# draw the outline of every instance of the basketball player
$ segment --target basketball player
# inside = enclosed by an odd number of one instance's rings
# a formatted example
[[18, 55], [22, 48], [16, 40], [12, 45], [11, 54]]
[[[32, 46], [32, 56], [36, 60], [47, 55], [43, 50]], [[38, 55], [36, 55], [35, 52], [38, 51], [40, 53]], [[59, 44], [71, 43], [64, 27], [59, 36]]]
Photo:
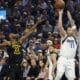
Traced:
[[46, 53], [47, 51], [47, 57], [49, 65], [49, 80], [53, 80], [53, 77], [55, 77], [55, 74], [56, 62], [57, 64], [56, 60], [58, 51], [53, 47], [53, 42], [51, 40], [47, 40], [47, 48]]
[[20, 66], [23, 59], [22, 49], [22, 45], [31, 33], [34, 31], [38, 24], [42, 22], [43, 21], [45, 21], [40, 18], [34, 26], [33, 25], [29, 32], [26, 32], [25, 35], [24, 34], [21, 38], [17, 38], [19, 37], [15, 34], [11, 33], [9, 36], [10, 41], [6, 41], [1, 44], [0, 43], [0, 47], [5, 47], [3, 46], [7, 47], [7, 50], [9, 57], [7, 62], [9, 66], [9, 72], [11, 79], [12, 80], [21, 80], [21, 67]]
[[58, 29], [60, 33], [61, 39], [61, 47], [58, 60], [57, 63], [57, 72], [55, 80], [61, 80], [62, 77], [65, 72], [65, 76], [66, 76], [68, 80], [74, 80], [75, 78], [75, 59], [77, 47], [77, 42], [75, 36], [76, 38], [76, 27], [74, 21], [71, 16], [70, 12], [68, 10], [67, 13], [68, 17], [71, 24], [71, 27], [68, 27], [66, 32], [63, 27], [62, 22], [63, 9], [59, 10], [59, 16], [58, 25]]

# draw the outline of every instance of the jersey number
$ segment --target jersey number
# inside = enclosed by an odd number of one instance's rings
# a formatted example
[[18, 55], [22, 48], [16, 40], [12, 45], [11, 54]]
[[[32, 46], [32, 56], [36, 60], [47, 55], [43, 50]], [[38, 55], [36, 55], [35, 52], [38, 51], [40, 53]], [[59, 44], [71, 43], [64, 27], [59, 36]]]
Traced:
[[72, 48], [76, 47], [74, 46], [74, 42], [70, 42], [71, 49]]
[[19, 55], [20, 53], [20, 46], [18, 45], [14, 45], [12, 46], [14, 49], [14, 54]]

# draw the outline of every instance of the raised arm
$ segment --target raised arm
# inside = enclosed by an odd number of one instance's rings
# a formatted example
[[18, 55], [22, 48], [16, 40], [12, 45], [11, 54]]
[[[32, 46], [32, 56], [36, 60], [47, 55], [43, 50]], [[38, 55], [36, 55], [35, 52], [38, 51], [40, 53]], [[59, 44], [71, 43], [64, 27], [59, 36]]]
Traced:
[[67, 15], [72, 28], [74, 33], [74, 36], [77, 36], [78, 35], [75, 22], [72, 17], [70, 12], [68, 11], [67, 10]]
[[57, 26], [60, 33], [61, 38], [62, 37], [65, 37], [66, 33], [64, 29], [62, 24], [62, 20], [63, 10], [59, 10], [59, 17], [58, 22], [58, 26]]
[[4, 47], [9, 46], [11, 45], [10, 41], [4, 41], [4, 42], [0, 44], [0, 47]]
[[29, 31], [25, 33], [25, 35], [21, 37], [19, 41], [21, 42], [19, 43], [24, 43], [26, 40], [34, 30], [35, 30], [39, 23], [43, 22], [45, 20], [41, 19], [41, 16], [40, 19], [35, 23], [37, 24], [33, 25]]

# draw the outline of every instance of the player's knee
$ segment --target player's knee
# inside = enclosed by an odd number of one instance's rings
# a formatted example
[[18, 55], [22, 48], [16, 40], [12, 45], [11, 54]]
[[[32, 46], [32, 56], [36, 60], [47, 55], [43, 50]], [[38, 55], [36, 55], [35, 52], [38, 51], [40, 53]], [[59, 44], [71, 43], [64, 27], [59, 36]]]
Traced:
[[68, 77], [68, 80], [74, 80], [76, 78], [74, 77]]

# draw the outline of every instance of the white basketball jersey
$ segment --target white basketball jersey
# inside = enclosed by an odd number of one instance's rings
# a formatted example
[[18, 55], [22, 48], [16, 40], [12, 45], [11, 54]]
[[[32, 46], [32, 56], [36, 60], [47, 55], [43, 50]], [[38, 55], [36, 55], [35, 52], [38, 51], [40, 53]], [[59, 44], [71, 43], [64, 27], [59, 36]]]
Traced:
[[60, 54], [59, 55], [64, 57], [71, 58], [75, 58], [76, 54], [77, 47], [77, 43], [74, 37], [72, 35], [71, 37], [67, 37], [63, 40], [61, 40], [61, 45]]

